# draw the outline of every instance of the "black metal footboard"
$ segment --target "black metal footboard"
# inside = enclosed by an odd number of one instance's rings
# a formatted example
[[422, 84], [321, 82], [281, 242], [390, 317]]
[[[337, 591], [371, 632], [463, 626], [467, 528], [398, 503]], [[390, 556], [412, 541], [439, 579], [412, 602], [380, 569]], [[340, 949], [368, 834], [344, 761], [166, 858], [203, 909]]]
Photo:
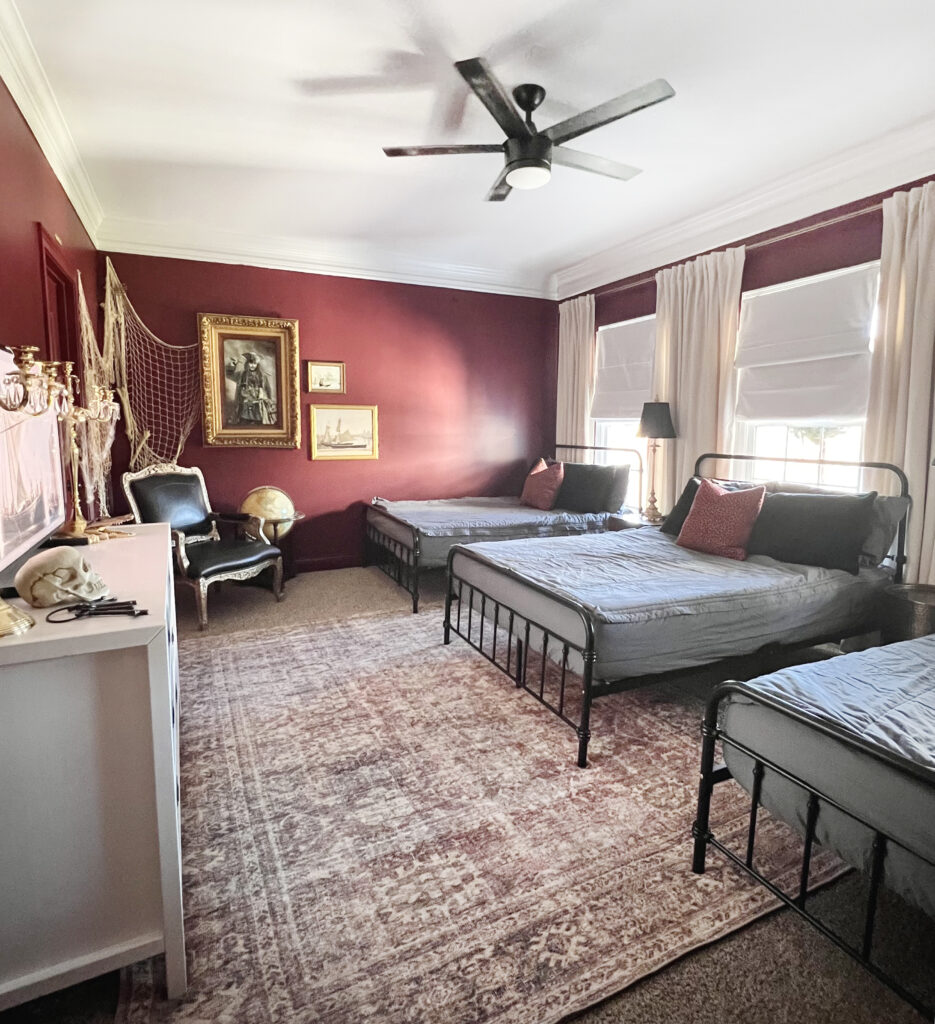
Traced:
[[[600, 697], [683, 678], [688, 670], [680, 669], [653, 674], [612, 679], [594, 678], [596, 660], [595, 623], [588, 608], [573, 599], [550, 590], [518, 572], [474, 551], [470, 546], [456, 545], [449, 551], [443, 642], [449, 645], [452, 633], [460, 637], [574, 730], [578, 737], [578, 766], [586, 768], [592, 705]], [[841, 640], [841, 634], [823, 635], [787, 644], [770, 643], [752, 653], [696, 666], [696, 671], [720, 667], [725, 675], [737, 671], [751, 677], [769, 670], [778, 658], [815, 645]], [[454, 565], [456, 558], [464, 558], [467, 566], [478, 564], [495, 571], [499, 591], [513, 591], [510, 598], [483, 589], [477, 582], [464, 577]], [[875, 627], [871, 622], [854, 624], [855, 635]], [[573, 613], [561, 623], [557, 608]]]
[[[935, 771], [898, 757], [834, 725], [818, 721], [740, 682], [730, 681], [717, 687], [709, 698], [702, 727], [703, 739], [697, 817], [692, 827], [693, 845], [692, 871], [704, 873], [707, 847], [714, 847], [740, 868], [763, 885], [776, 897], [808, 921], [829, 939], [921, 1013], [931, 1019], [935, 1016], [935, 1005], [929, 1005], [908, 990], [872, 959], [875, 922], [888, 850], [898, 847], [935, 869], [935, 860], [908, 848], [895, 837], [881, 830], [818, 788], [797, 776], [794, 769], [776, 763], [728, 735], [719, 723], [721, 704], [729, 695], [740, 695], [821, 733], [849, 748], [883, 763], [914, 780], [935, 788]], [[823, 807], [833, 808], [873, 833], [871, 860], [861, 939], [856, 946], [837, 933], [807, 909], [810, 866], [816, 840], [816, 830]], [[801, 867], [797, 892], [790, 894], [781, 889], [753, 866], [757, 826], [764, 775], [769, 771], [800, 787], [808, 795]], [[710, 816], [711, 800], [714, 786], [733, 777], [725, 764], [715, 765], [716, 746], [719, 742], [745, 755], [753, 761], [750, 811], [745, 850], [739, 853], [718, 840], [711, 830]]]
[[[365, 564], [376, 566], [411, 595], [413, 613], [418, 613], [421, 548], [420, 533], [416, 528], [374, 504], [368, 508], [368, 516], [365, 526]], [[371, 514], [375, 515], [379, 522], [371, 521]], [[408, 537], [406, 542], [400, 537]]]
[[[466, 547], [456, 546], [449, 552], [447, 589], [444, 624], [444, 644], [450, 644], [452, 632], [460, 637], [512, 679], [516, 687], [523, 689], [575, 730], [578, 738], [578, 767], [586, 767], [595, 654], [593, 622], [585, 610], [574, 602], [554, 594], [512, 571], [495, 566], [490, 560]], [[455, 571], [452, 565], [459, 556], [472, 562], [495, 567], [504, 579], [516, 581], [561, 608], [571, 611], [581, 632], [575, 637], [564, 636], [554, 624], [532, 616], [528, 610], [522, 614], [502, 597], [487, 593]]]

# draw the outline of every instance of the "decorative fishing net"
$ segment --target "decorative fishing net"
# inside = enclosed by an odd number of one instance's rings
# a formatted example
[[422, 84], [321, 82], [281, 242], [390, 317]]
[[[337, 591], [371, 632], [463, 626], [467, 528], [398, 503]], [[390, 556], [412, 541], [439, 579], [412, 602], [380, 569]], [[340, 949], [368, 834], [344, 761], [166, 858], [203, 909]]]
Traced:
[[[111, 451], [116, 429], [116, 422], [89, 420], [78, 425], [80, 467], [87, 505], [94, 507], [96, 517], [108, 517], [108, 488], [111, 466]], [[81, 373], [85, 391], [84, 403], [98, 386], [110, 389], [114, 387], [113, 351], [108, 349], [106, 336], [104, 351], [99, 348], [93, 323], [90, 316], [79, 271], [78, 280]]]
[[125, 291], [108, 257], [106, 266], [104, 353], [112, 352], [115, 384], [123, 408], [126, 433], [130, 442], [130, 468], [135, 471], [153, 463], [176, 462], [198, 417], [200, 386], [199, 351], [197, 343], [189, 346], [170, 345], [158, 338], [146, 327], [128, 299]]

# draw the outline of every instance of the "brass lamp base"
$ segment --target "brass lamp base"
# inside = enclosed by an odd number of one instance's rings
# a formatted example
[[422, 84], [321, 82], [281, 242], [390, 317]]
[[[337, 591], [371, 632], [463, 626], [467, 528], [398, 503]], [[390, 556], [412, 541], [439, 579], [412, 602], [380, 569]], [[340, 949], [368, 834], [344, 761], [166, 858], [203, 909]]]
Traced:
[[645, 521], [652, 525], [657, 525], [662, 522], [665, 517], [659, 512], [656, 502], [654, 491], [650, 491], [645, 509], [644, 508], [643, 517]]
[[28, 614], [0, 599], [0, 637], [23, 634], [35, 625], [35, 620]]

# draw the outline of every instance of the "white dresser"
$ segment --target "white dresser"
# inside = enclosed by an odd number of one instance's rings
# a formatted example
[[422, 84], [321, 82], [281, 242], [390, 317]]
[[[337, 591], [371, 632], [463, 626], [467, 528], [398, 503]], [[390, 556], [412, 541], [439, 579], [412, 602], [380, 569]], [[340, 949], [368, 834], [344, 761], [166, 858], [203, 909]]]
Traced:
[[136, 618], [108, 616], [55, 624], [45, 622], [46, 610], [30, 610], [37, 625], [22, 636], [0, 639], [0, 1009], [165, 951], [168, 997], [180, 997], [186, 989], [180, 846], [177, 647], [169, 531], [165, 524], [128, 527], [133, 536], [79, 548], [119, 600], [133, 599], [150, 614]]

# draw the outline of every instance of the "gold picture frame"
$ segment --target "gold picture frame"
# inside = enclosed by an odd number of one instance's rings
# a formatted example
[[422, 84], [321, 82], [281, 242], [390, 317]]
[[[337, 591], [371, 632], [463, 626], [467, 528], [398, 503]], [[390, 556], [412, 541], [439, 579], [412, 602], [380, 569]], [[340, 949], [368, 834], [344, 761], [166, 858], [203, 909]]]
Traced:
[[378, 426], [378, 406], [310, 405], [309, 410], [310, 455], [313, 460], [379, 459]]
[[202, 363], [204, 445], [209, 446], [280, 448], [299, 448], [301, 444], [298, 320], [198, 313], [198, 325]]
[[346, 370], [344, 362], [316, 360], [308, 360], [306, 364], [306, 390], [311, 393], [323, 393], [346, 394]]

